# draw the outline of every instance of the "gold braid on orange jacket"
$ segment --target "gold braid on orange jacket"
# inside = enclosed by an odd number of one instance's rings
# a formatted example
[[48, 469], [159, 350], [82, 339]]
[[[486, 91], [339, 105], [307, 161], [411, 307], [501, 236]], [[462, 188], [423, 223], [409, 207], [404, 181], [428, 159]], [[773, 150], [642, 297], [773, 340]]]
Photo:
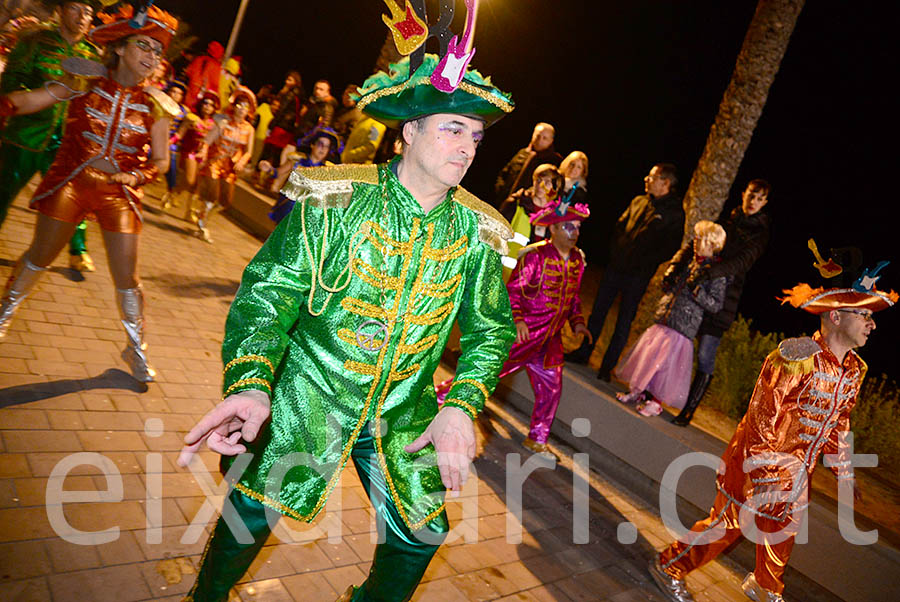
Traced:
[[765, 360], [747, 411], [722, 458], [724, 469], [717, 478], [718, 489], [734, 503], [764, 517], [782, 521], [802, 512], [808, 504], [809, 481], [821, 453], [826, 453], [826, 463], [840, 480], [853, 478], [847, 435], [850, 429], [850, 416], [866, 371], [866, 363], [851, 350], [840, 363], [818, 332], [814, 336], [785, 340]]

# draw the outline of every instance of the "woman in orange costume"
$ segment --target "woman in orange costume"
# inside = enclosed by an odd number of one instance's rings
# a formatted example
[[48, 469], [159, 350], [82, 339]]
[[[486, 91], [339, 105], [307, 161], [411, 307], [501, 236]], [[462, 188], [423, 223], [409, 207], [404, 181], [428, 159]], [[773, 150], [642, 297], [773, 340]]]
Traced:
[[177, 21], [171, 15], [148, 4], [138, 11], [128, 4], [116, 14], [99, 16], [104, 22], [88, 35], [95, 44], [107, 46], [105, 67], [86, 61], [62, 65], [70, 73], [91, 76], [86, 91], [78, 92], [62, 82], [49, 82], [45, 87], [0, 98], [0, 119], [11, 114], [36, 112], [60, 101], [69, 101], [65, 135], [54, 162], [31, 201], [31, 206], [40, 212], [31, 245], [14, 268], [0, 305], [0, 337], [4, 336], [15, 311], [70, 238], [77, 224], [87, 216], [95, 217], [102, 229], [122, 322], [128, 336], [123, 356], [137, 380], [151, 382], [156, 374], [147, 361], [143, 336], [143, 293], [137, 273], [138, 242], [142, 223], [142, 185], [167, 169], [169, 116], [174, 113], [172, 101], [158, 89], [140, 85], [152, 74], [164, 50], [177, 29]]
[[200, 159], [203, 164], [200, 175], [200, 195], [204, 203], [196, 234], [207, 242], [212, 242], [207, 226], [211, 211], [218, 204], [223, 210], [231, 205], [233, 198], [235, 181], [238, 173], [242, 171], [251, 157], [255, 130], [250, 122], [254, 117], [256, 109], [255, 95], [248, 88], [241, 86], [232, 94], [224, 117], [216, 120], [216, 125], [204, 141], [204, 145], [200, 152]]
[[197, 218], [196, 214], [193, 210], [194, 200], [197, 191], [199, 164], [199, 154], [205, 138], [212, 131], [215, 126], [214, 116], [220, 107], [218, 95], [208, 91], [198, 104], [198, 114], [190, 114], [179, 127], [176, 137], [180, 142], [180, 156], [185, 176], [185, 188], [189, 193], [184, 217], [186, 221], [196, 222]]

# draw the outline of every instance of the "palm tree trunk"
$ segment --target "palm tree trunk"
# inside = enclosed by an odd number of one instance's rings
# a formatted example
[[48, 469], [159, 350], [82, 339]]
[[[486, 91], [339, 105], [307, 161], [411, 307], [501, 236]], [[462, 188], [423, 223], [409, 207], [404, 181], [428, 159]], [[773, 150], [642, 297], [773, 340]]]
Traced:
[[751, 139], [803, 5], [805, 0], [760, 0], [738, 56], [732, 78], [720, 105], [718, 114], [707, 139], [705, 148], [691, 179], [685, 198], [685, 206], [688, 214], [685, 226], [685, 241], [689, 239], [694, 224], [701, 219], [716, 219], [721, 212]]
[[[690, 241], [694, 224], [701, 219], [715, 220], [721, 212], [753, 134], [805, 0], [760, 0], [747, 32], [730, 83], [725, 92], [702, 154], [691, 180], [684, 199], [686, 214], [684, 242]], [[650, 325], [661, 293], [660, 282], [665, 263], [657, 271], [642, 300], [637, 316], [632, 325], [630, 338], [633, 339]]]

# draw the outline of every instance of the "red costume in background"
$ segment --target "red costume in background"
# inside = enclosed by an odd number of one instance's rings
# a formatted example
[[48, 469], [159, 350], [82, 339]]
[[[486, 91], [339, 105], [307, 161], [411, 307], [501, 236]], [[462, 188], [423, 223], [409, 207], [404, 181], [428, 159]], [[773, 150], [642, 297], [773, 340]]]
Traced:
[[207, 91], [218, 96], [222, 67], [221, 60], [224, 54], [224, 49], [220, 43], [214, 41], [209, 43], [206, 55], [195, 58], [188, 66], [185, 71], [185, 76], [189, 79], [184, 103], [196, 111], [198, 103]]

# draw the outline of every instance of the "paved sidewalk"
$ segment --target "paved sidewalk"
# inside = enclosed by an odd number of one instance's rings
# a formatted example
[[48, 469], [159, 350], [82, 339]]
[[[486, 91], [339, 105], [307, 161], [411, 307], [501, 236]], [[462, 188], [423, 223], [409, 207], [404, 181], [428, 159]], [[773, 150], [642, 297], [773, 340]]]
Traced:
[[[261, 243], [219, 215], [212, 220], [213, 245], [188, 236], [178, 208], [170, 216], [148, 209], [142, 242], [141, 273], [146, 292], [149, 354], [161, 377], [145, 390], [129, 377], [119, 354], [124, 341], [99, 231], [94, 223], [88, 227], [88, 245], [99, 270], [81, 278], [67, 269], [65, 251], [19, 312], [0, 354], [0, 601], [102, 601], [177, 600], [190, 588], [213, 514], [204, 503], [206, 481], [173, 466], [183, 433], [219, 399], [221, 380], [219, 349], [225, 316], [243, 269]], [[475, 466], [477, 473], [462, 496], [448, 504], [456, 538], [440, 549], [416, 595], [416, 601], [524, 600], [609, 600], [614, 601], [663, 600], [644, 572], [648, 557], [670, 539], [654, 510], [596, 472], [589, 475], [588, 544], [573, 544], [573, 450], [559, 446], [563, 461], [554, 470], [538, 469], [524, 482], [521, 543], [507, 541], [507, 455], [521, 453], [528, 417], [491, 402], [492, 431]], [[353, 469], [344, 472], [340, 487], [341, 512], [333, 505], [312, 528], [283, 518], [281, 525], [293, 533], [286, 544], [273, 535], [234, 599], [272, 602], [333, 600], [351, 584], [362, 583], [372, 558], [373, 515]], [[26, 208], [27, 192], [18, 199], [0, 233], [0, 281], [4, 281], [31, 238], [35, 214]], [[742, 600], [737, 569], [727, 558], [687, 578], [698, 602]], [[111, 482], [90, 464], [75, 465], [66, 477], [59, 462], [79, 452], [91, 452], [115, 466]], [[74, 529], [95, 532], [112, 529], [107, 543], [92, 546], [69, 543], [58, 535], [67, 522]], [[97, 498], [47, 506], [47, 490], [94, 491]], [[200, 525], [200, 536], [181, 543], [195, 521]], [[146, 203], [157, 208], [159, 189], [151, 190]], [[330, 542], [326, 529], [338, 526], [343, 534]], [[200, 455], [211, 470], [217, 462], [210, 453]]]

